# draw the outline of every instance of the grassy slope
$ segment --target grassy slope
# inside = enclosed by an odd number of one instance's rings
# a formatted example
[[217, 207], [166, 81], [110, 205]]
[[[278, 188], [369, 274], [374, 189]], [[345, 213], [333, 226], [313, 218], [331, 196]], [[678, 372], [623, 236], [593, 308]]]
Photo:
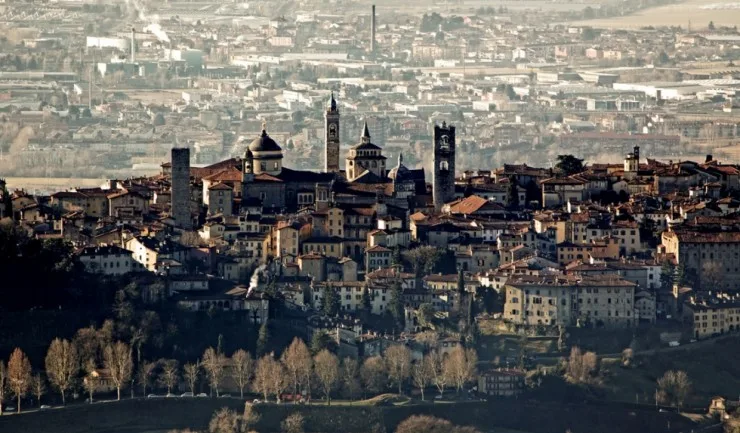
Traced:
[[707, 405], [712, 396], [719, 395], [735, 398], [740, 388], [740, 365], [734, 361], [740, 356], [740, 337], [725, 339], [691, 349], [645, 356], [637, 356], [635, 368], [624, 369], [618, 366], [616, 362], [603, 361], [609, 372], [605, 381], [608, 397], [617, 400], [634, 402], [637, 394], [642, 402], [653, 402], [657, 379], [669, 370], [685, 370], [693, 383], [693, 393], [689, 404], [702, 406]]
[[[375, 426], [382, 425], [391, 433], [403, 419], [415, 414], [427, 414], [448, 419], [457, 425], [474, 425], [487, 433], [502, 433], [514, 430], [526, 430], [535, 433], [563, 432], [569, 429], [574, 433], [598, 432], [603, 433], [615, 433], [641, 431], [653, 431], [664, 422], [664, 416], [671, 417], [673, 431], [685, 430], [693, 426], [674, 414], [659, 414], [654, 411], [642, 411], [613, 406], [590, 406], [585, 411], [583, 406], [508, 400], [488, 403], [474, 402], [451, 404], [439, 404], [388, 406], [381, 407], [366, 405], [345, 406], [303, 405], [257, 405], [260, 419], [254, 430], [264, 433], [280, 431], [280, 422], [293, 412], [300, 412], [306, 420], [309, 433], [370, 433]], [[229, 407], [239, 413], [243, 411], [244, 403], [236, 399], [159, 399], [155, 400], [129, 400], [91, 405], [82, 405], [65, 409], [0, 417], [0, 433], [31, 433], [48, 431], [52, 425], [54, 433], [149, 433], [188, 428], [196, 430], [205, 430], [213, 413], [221, 407]]]

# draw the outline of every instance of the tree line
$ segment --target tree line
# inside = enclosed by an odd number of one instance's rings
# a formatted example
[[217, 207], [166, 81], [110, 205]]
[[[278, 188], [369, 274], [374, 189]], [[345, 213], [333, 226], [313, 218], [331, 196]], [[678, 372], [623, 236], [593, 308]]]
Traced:
[[117, 400], [121, 399], [123, 390], [129, 389], [133, 398], [138, 388], [141, 396], [158, 386], [169, 394], [183, 384], [194, 396], [201, 381], [208, 386], [210, 396], [220, 397], [226, 381], [230, 379], [242, 398], [249, 389], [267, 401], [273, 399], [279, 403], [288, 392], [290, 399], [310, 402], [314, 391], [330, 406], [333, 396], [340, 395], [351, 400], [379, 394], [391, 388], [402, 394], [410, 387], [418, 389], [424, 401], [426, 389], [433, 387], [442, 395], [447, 388], [460, 392], [476, 378], [477, 356], [475, 350], [459, 346], [444, 354], [435, 349], [414, 361], [410, 348], [400, 343], [386, 349], [383, 355], [372, 356], [362, 361], [348, 357], [341, 360], [329, 350], [312, 345], [313, 351], [297, 336], [278, 358], [273, 351], [255, 359], [246, 350], [238, 349], [228, 357], [219, 346], [207, 348], [198, 360], [181, 365], [176, 359], [143, 360], [137, 363], [132, 345], [123, 341], [107, 340], [99, 334], [81, 330], [72, 341], [58, 338], [52, 341], [45, 356], [45, 372], [34, 374], [28, 356], [19, 348], [15, 349], [6, 365], [0, 360], [0, 414], [6, 391], [17, 401], [16, 411], [20, 412], [22, 399], [31, 394], [35, 396], [39, 405], [47, 390], [47, 382], [65, 404], [71, 391], [83, 390], [91, 403], [101, 387], [101, 378], [106, 379], [115, 390]]

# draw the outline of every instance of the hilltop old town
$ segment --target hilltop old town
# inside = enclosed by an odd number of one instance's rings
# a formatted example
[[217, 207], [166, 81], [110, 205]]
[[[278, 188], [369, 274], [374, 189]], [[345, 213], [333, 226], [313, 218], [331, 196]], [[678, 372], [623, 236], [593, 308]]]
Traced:
[[[0, 415], [0, 431], [107, 431], [312, 432], [500, 432], [740, 431], [740, 369], [731, 362], [740, 354], [740, 119], [734, 98], [740, 85], [740, 36], [727, 3], [695, 6], [697, 13], [676, 24], [635, 23], [634, 17], [671, 7], [667, 0], [568, 2], [531, 1], [390, 3], [328, 2], [89, 2], [73, 0], [22, 2], [0, 2]], [[75, 430], [71, 417], [89, 417], [92, 430]], [[140, 430], [121, 430], [129, 418], [142, 413]]]

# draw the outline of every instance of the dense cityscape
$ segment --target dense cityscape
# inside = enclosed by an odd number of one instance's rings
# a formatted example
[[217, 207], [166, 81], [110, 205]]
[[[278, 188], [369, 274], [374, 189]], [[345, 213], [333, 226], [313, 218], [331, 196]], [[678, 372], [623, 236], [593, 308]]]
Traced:
[[214, 3], [207, 1], [17, 1], [0, 2], [0, 379], [0, 432], [231, 433], [433, 433], [740, 432], [740, 369], [731, 362], [740, 352], [740, 110], [733, 102], [740, 84], [740, 5], [709, 0], [452, 1], [360, 3], [345, 0]]

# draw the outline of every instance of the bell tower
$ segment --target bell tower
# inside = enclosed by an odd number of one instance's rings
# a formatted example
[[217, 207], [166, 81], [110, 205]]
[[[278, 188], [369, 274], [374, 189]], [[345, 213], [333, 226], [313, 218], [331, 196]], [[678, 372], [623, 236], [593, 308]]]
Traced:
[[335, 173], [339, 172], [339, 165], [340, 137], [339, 133], [340, 121], [340, 115], [338, 110], [336, 101], [332, 92], [328, 107], [325, 113], [325, 171], [331, 173]]
[[433, 201], [436, 210], [440, 210], [445, 203], [453, 200], [455, 196], [455, 126], [447, 126], [444, 121], [441, 126], [437, 125], [434, 126], [433, 191]]

